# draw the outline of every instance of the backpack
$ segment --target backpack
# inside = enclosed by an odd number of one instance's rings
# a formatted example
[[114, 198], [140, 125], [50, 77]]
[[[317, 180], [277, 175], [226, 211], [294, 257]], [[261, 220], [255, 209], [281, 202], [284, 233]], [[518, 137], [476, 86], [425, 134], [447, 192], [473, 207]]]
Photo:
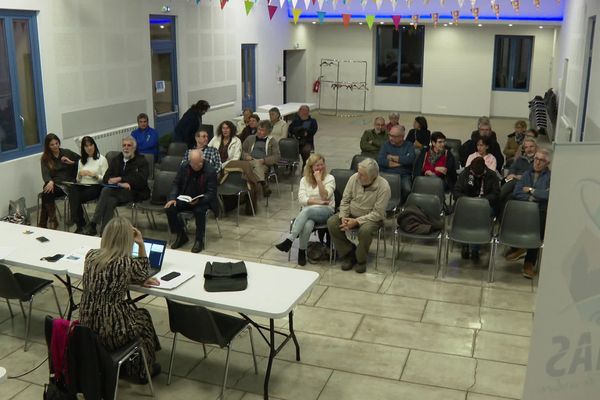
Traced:
[[326, 261], [330, 260], [330, 256], [329, 247], [324, 244], [318, 242], [310, 241], [307, 246], [306, 255], [309, 262], [313, 264], [317, 263], [321, 261]]

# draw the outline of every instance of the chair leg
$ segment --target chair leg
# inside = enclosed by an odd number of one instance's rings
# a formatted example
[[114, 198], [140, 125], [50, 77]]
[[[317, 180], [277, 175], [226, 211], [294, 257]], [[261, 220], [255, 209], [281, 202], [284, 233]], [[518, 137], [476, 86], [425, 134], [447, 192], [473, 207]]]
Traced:
[[378, 231], [378, 234], [376, 247], [375, 266], [375, 270], [378, 270], [378, 260], [380, 244], [381, 232], [381, 227]]
[[174, 360], [176, 345], [177, 332], [176, 334], [175, 332], [173, 339], [171, 354], [170, 358], [168, 374], [167, 385], [170, 385], [171, 381], [172, 371]]
[[236, 226], [240, 227], [239, 226], [239, 222], [240, 208], [240, 201], [241, 193], [238, 193], [237, 198], [237, 207]]
[[50, 286], [53, 292], [55, 299], [58, 311], [61, 318], [64, 316], [61, 309], [57, 294], [54, 286], [52, 285]]
[[202, 344], [204, 356], [204, 359], [208, 358], [207, 357], [207, 351], [206, 346], [203, 342]]
[[257, 215], [255, 213], [255, 209], [253, 204], [252, 197], [250, 194], [250, 192], [246, 192], [248, 197], [248, 200], [250, 203], [253, 216]]
[[449, 254], [450, 241], [448, 235], [446, 235], [446, 240], [445, 257], [445, 261], [442, 268], [442, 278], [445, 278], [447, 271], [448, 264]]
[[6, 299], [7, 305], [12, 319], [13, 317], [14, 319], [14, 315], [9, 299]]
[[435, 269], [436, 267], [435, 274], [435, 278], [437, 279], [439, 275], [439, 273], [441, 262], [442, 241], [442, 233], [440, 233], [440, 236], [438, 240], [438, 246], [436, 258], [436, 264]]
[[[146, 378], [147, 376], [148, 383], [152, 397], [154, 397], [154, 391], [152, 382], [152, 378], [149, 370], [146, 356], [145, 352], [141, 344], [138, 350], [141, 353], [142, 359], [146, 373]], [[116, 400], [116, 396], [115, 399]]]
[[256, 374], [258, 373], [256, 357], [255, 352], [255, 350], [253, 338], [253, 333], [252, 326], [249, 324], [247, 327], [249, 334], [249, 336], [251, 347], [253, 359], [253, 361], [255, 373]]
[[218, 231], [219, 237], [219, 238], [223, 238], [221, 231], [218, 217], [215, 216], [215, 219]]
[[395, 231], [392, 240], [392, 265], [391, 272], [394, 273], [395, 271], [396, 253], [396, 249], [398, 237], [396, 232]]
[[28, 345], [30, 330], [31, 318], [33, 299], [33, 295], [29, 301], [29, 311], [27, 320], [26, 325], [26, 333], [24, 349], [25, 353], [28, 349]]
[[494, 260], [497, 247], [497, 242], [494, 238], [491, 243], [490, 256], [488, 268], [488, 281], [489, 283], [493, 282], [494, 278], [494, 272], [495, 264]]
[[22, 311], [23, 317], [26, 318], [26, 314], [23, 306], [22, 301], [19, 300], [20, 307]]
[[226, 358], [225, 369], [223, 379], [223, 383], [221, 391], [220, 399], [223, 399], [224, 393], [226, 388], [227, 378], [229, 363], [230, 351], [231, 347], [229, 344], [227, 347], [227, 354]]

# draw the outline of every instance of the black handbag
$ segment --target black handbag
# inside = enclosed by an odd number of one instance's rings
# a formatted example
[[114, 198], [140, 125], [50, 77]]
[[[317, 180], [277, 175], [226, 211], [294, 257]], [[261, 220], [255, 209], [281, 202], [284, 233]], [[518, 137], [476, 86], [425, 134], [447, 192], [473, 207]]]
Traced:
[[205, 267], [204, 276], [204, 289], [208, 292], [237, 291], [244, 291], [247, 287], [247, 270], [244, 262], [242, 261], [233, 263], [229, 262], [225, 263], [215, 262], [207, 262]]

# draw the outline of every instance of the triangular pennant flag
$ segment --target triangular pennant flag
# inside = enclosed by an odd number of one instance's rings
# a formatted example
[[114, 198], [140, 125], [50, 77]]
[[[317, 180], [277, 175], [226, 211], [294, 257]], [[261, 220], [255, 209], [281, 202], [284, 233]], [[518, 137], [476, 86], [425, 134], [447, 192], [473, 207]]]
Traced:
[[445, 1], [447, 0], [440, 0], [440, 5], [443, 6], [445, 5]]
[[324, 23], [324, 19], [326, 14], [326, 12], [322, 11], [318, 11], [317, 14], [320, 25]]
[[450, 12], [452, 13], [451, 14], [453, 19], [454, 24], [458, 24], [459, 20], [459, 16], [460, 14], [459, 10], [454, 10]]
[[493, 5], [493, 10], [495, 15], [498, 20], [500, 16], [500, 4], [497, 3]]
[[220, 0], [220, 6], [222, 10], [223, 10], [228, 1], [229, 0]]
[[474, 23], [478, 23], [479, 21], [479, 7], [474, 7], [476, 8], [472, 8], [471, 11], [473, 15], [474, 19]]
[[297, 5], [298, 0], [291, 0], [293, 9], [295, 9]]
[[471, 8], [475, 8], [475, 7], [477, 0], [470, 0], [471, 6]]
[[307, 11], [309, 8], [311, 0], [304, 0], [305, 8]]
[[352, 16], [351, 14], [343, 13], [342, 16], [343, 21], [343, 25], [347, 28], [348, 27]]
[[273, 17], [278, 8], [277, 6], [273, 5], [268, 5], [269, 18], [271, 21]]
[[201, 0], [195, 0], [197, 6], [198, 5], [199, 5]]
[[294, 24], [297, 24], [300, 16], [302, 14], [302, 10], [297, 8], [293, 8], [292, 13], [293, 11], [293, 18]]
[[252, 1], [247, 0], [245, 1], [244, 2], [246, 13], [248, 16], [255, 3]]
[[431, 16], [432, 16], [432, 20], [434, 25], [434, 28], [438, 28], [437, 27], [439, 20], [439, 13], [432, 13]]
[[382, 6], [383, 0], [375, 0], [377, 10], [380, 10], [381, 6]]
[[419, 15], [413, 15], [411, 18], [412, 24], [415, 29], [416, 29], [419, 21]]
[[321, 10], [323, 6], [325, 0], [318, 0], [319, 10]]
[[284, 8], [283, 7], [287, 0], [280, 0], [280, 8]]
[[367, 4], [368, 0], [361, 0], [361, 6], [363, 10], [364, 10]]
[[392, 15], [392, 19], [396, 32], [399, 28], [399, 26], [401, 19], [401, 15]]
[[426, 5], [428, 5], [429, 4], [429, 0], [423, 0], [423, 4]]
[[373, 15], [367, 15], [366, 14], [365, 19], [370, 30], [372, 29], [373, 24], [375, 20], [375, 16]]
[[333, 10], [336, 10], [337, 2], [339, 0], [331, 0]]
[[312, 4], [315, 5], [316, 1], [317, 0], [312, 0]]
[[459, 7], [460, 8], [462, 8], [464, 4], [464, 2], [465, 0], [457, 0]]
[[390, 1], [392, 5], [392, 10], [395, 11], [395, 8], [396, 10], [398, 0], [390, 0]]
[[411, 8], [412, 2], [414, 0], [406, 0], [407, 6], [409, 8]]

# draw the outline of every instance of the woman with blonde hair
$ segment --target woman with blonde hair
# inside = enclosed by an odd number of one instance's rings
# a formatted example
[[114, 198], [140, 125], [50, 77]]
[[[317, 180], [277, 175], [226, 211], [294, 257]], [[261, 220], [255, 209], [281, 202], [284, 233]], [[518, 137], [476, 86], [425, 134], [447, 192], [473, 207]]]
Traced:
[[327, 173], [324, 156], [314, 153], [308, 159], [304, 171], [304, 175], [299, 184], [298, 197], [299, 202], [302, 208], [300, 212], [293, 222], [291, 232], [284, 241], [276, 245], [277, 249], [284, 252], [289, 252], [295, 239], [299, 237], [298, 264], [302, 266], [306, 264], [306, 250], [309, 238], [313, 230], [314, 226], [326, 223], [328, 218], [334, 213], [335, 202], [334, 200], [335, 180], [333, 176]]
[[[150, 314], [147, 310], [135, 307], [128, 302], [126, 295], [130, 284], [137, 284], [146, 286], [159, 285], [159, 280], [149, 277], [149, 260], [146, 253], [141, 232], [132, 226], [130, 222], [123, 217], [116, 217], [111, 219], [103, 231], [100, 249], [91, 249], [85, 257], [83, 280], [83, 290], [80, 306], [80, 323], [97, 333], [101, 342], [110, 350], [116, 350], [136, 339], [140, 339], [148, 364], [148, 369], [153, 377], [160, 372], [160, 365], [155, 362], [155, 352], [161, 348], [154, 328]], [[125, 373], [141, 382], [147, 381], [143, 360], [139, 357], [125, 365]], [[138, 257], [132, 257], [132, 251], [134, 244], [139, 248]]]

